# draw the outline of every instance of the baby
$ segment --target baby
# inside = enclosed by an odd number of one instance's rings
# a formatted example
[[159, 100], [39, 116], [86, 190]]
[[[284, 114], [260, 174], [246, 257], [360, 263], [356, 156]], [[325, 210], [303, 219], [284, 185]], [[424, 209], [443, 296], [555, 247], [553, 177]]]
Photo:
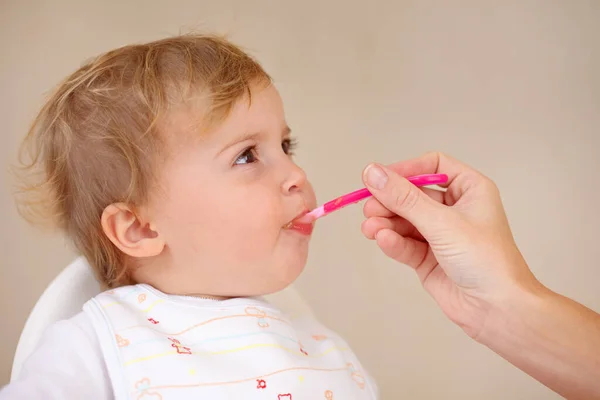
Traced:
[[377, 388], [344, 340], [312, 319], [292, 319], [260, 297], [286, 288], [301, 274], [306, 262], [313, 224], [290, 223], [316, 206], [314, 192], [303, 170], [293, 162], [294, 141], [285, 119], [282, 101], [268, 74], [251, 57], [224, 39], [207, 35], [188, 35], [120, 48], [99, 56], [64, 80], [40, 112], [26, 140], [32, 160], [24, 167], [42, 180], [32, 183], [21, 202], [21, 212], [34, 217], [47, 210], [87, 259], [107, 291], [88, 301], [80, 314], [52, 326], [26, 364], [20, 379], [5, 388], [0, 398], [87, 399], [251, 399], [288, 400], [377, 399]]

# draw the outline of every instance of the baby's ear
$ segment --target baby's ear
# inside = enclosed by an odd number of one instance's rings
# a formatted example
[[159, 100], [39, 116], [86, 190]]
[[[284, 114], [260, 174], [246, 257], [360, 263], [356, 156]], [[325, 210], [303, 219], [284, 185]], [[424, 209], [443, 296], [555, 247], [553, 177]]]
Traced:
[[106, 207], [103, 212], [101, 218], [101, 224], [104, 232], [111, 242], [124, 253], [132, 257], [142, 258], [143, 257], [150, 257], [158, 255], [163, 251], [165, 244], [161, 237], [152, 227], [148, 222], [141, 220], [129, 206], [123, 203], [115, 203]]

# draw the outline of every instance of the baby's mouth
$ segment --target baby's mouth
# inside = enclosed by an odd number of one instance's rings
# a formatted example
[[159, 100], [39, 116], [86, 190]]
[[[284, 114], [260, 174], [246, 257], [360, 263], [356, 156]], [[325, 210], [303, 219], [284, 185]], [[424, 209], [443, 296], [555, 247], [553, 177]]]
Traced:
[[298, 221], [298, 220], [309, 212], [306, 210], [291, 221], [282, 227], [285, 229], [293, 230], [305, 235], [310, 235], [312, 232], [314, 227], [314, 223], [310, 221], [310, 223]]
[[287, 229], [291, 228], [294, 224], [309, 212], [307, 209], [305, 209], [292, 220], [283, 226], [283, 228]]

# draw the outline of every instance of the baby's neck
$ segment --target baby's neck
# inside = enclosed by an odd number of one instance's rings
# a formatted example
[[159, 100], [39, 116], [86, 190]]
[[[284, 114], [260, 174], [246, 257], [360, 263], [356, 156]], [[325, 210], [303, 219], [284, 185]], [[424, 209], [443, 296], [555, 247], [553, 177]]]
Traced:
[[217, 301], [222, 301], [230, 299], [234, 297], [208, 291], [204, 292], [205, 288], [194, 285], [185, 285], [192, 282], [182, 282], [174, 277], [173, 261], [169, 256], [168, 251], [164, 254], [139, 261], [137, 267], [132, 270], [131, 278], [136, 283], [149, 285], [161, 292], [170, 295], [185, 296]]
[[203, 299], [221, 301], [232, 299], [234, 297], [220, 296], [210, 295], [194, 293], [191, 293], [187, 294], [180, 294], [178, 295], [183, 295], [191, 297], [195, 297], [201, 299]]

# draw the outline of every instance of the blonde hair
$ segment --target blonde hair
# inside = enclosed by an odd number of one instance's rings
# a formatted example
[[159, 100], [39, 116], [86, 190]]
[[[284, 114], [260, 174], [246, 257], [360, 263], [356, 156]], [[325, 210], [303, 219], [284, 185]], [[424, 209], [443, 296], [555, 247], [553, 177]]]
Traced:
[[159, 128], [170, 108], [201, 93], [204, 97], [202, 113], [206, 125], [225, 119], [235, 102], [250, 93], [251, 84], [270, 83], [270, 78], [258, 63], [236, 46], [218, 36], [193, 34], [178, 36], [144, 44], [127, 46], [102, 54], [67, 77], [57, 88], [36, 117], [21, 149], [19, 175], [21, 189], [16, 196], [20, 214], [32, 222], [50, 221], [64, 231], [93, 267], [101, 283], [110, 288], [131, 283], [124, 254], [117, 249], [103, 232], [100, 221], [103, 210], [112, 203], [125, 202], [134, 208], [148, 202], [149, 190], [156, 174], [157, 161], [165, 156], [165, 139], [160, 135]]

